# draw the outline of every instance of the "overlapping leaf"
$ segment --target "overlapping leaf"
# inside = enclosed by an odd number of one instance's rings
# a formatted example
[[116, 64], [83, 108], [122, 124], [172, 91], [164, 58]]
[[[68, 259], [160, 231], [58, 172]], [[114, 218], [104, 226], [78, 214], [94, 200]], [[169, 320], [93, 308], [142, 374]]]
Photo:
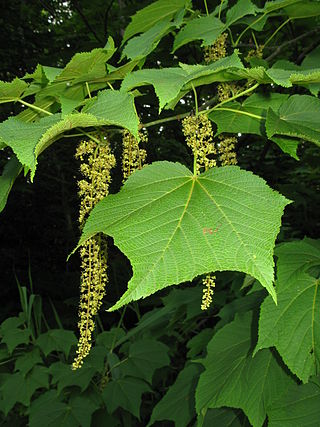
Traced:
[[118, 194], [108, 196], [94, 208], [85, 226], [80, 244], [96, 233], [102, 232], [113, 237], [116, 245], [127, 255], [132, 264], [134, 274], [127, 291], [111, 310], [116, 309], [130, 302], [147, 296], [167, 286], [191, 280], [198, 275], [212, 271], [233, 270], [243, 271], [257, 278], [276, 300], [273, 284], [273, 245], [280, 226], [280, 220], [284, 207], [288, 202], [284, 197], [270, 189], [262, 179], [236, 167], [214, 168], [199, 176], [193, 176], [185, 166], [177, 163], [159, 162], [146, 167], [132, 175]]
[[180, 68], [150, 69], [140, 70], [132, 73], [125, 78], [122, 83], [121, 90], [128, 91], [135, 87], [137, 87], [150, 84], [154, 86], [157, 95], [159, 99], [160, 110], [177, 97], [181, 91], [187, 90], [191, 89], [192, 85], [195, 87], [201, 85], [210, 84], [216, 81], [234, 80], [234, 70], [236, 70], [244, 68], [236, 52], [229, 57], [224, 58], [209, 65], [195, 65], [191, 66], [184, 64], [180, 64]]
[[205, 371], [201, 374], [196, 393], [196, 407], [198, 414], [205, 408], [217, 408], [225, 406], [242, 409], [248, 417], [251, 424], [255, 427], [259, 427], [263, 425], [268, 407], [282, 394], [293, 381], [278, 363], [273, 353], [269, 350], [259, 351], [253, 358], [251, 353], [252, 339], [252, 313], [248, 312], [242, 316], [237, 316], [235, 320], [218, 331], [209, 343], [207, 349], [207, 356], [203, 361]]
[[139, 123], [134, 103], [134, 98], [132, 94], [117, 91], [107, 90], [99, 93], [98, 97], [90, 103], [83, 109], [84, 113], [69, 114], [63, 120], [60, 114], [56, 114], [42, 118], [36, 122], [25, 122], [13, 117], [0, 124], [0, 137], [6, 144], [12, 148], [21, 163], [31, 169], [31, 178], [33, 179], [37, 163], [37, 156], [55, 141], [61, 137], [63, 133], [72, 129], [79, 127], [88, 127], [106, 125], [111, 124], [126, 128], [137, 137]]
[[102, 397], [109, 412], [109, 413], [113, 413], [116, 409], [120, 407], [126, 410], [131, 413], [138, 418], [140, 418], [140, 407], [142, 394], [146, 392], [152, 391], [147, 383], [136, 378], [126, 377], [120, 379], [108, 382], [102, 393]]
[[151, 383], [153, 375], [156, 369], [166, 366], [170, 364], [170, 359], [168, 355], [169, 348], [166, 345], [159, 341], [151, 339], [144, 339], [133, 342], [130, 346], [129, 353], [125, 361], [121, 364], [120, 368], [122, 375], [132, 376], [143, 379]]
[[156, 405], [153, 410], [152, 415], [147, 427], [152, 426], [156, 421], [165, 420], [170, 420], [174, 421], [176, 427], [183, 427], [187, 426], [195, 415], [194, 404], [194, 393], [201, 369], [200, 365], [190, 364], [183, 369], [179, 374], [175, 382], [164, 396]]
[[307, 382], [309, 377], [317, 372], [320, 361], [320, 298], [318, 290], [319, 280], [309, 275], [307, 271], [311, 266], [320, 265], [320, 244], [308, 239], [303, 241], [283, 244], [277, 249], [276, 253], [279, 258], [277, 265], [278, 276], [277, 285], [278, 305], [274, 306], [273, 302], [268, 296], [262, 304], [259, 325], [259, 338], [256, 350], [268, 347], [275, 346], [290, 370], [300, 378], [303, 382]]
[[320, 111], [320, 100], [315, 97], [306, 95], [292, 95], [287, 101], [282, 104], [277, 113], [270, 108], [268, 112], [266, 122], [266, 131], [269, 138], [276, 136], [283, 136], [303, 139], [314, 143], [320, 146], [320, 123], [319, 119]]
[[65, 427], [90, 427], [92, 414], [99, 406], [86, 396], [74, 396], [67, 403], [62, 401], [58, 396], [55, 390], [50, 390], [40, 396], [31, 403], [29, 411], [29, 427], [41, 427], [45, 425], [48, 427], [64, 426]]
[[319, 383], [311, 382], [304, 385], [299, 385], [293, 384], [288, 390], [268, 411], [268, 421], [269, 419], [268, 427], [287, 427], [318, 426], [320, 418], [320, 390]]
[[6, 416], [18, 401], [19, 402], [26, 406], [29, 406], [31, 398], [35, 391], [40, 388], [49, 388], [49, 376], [46, 368], [37, 366], [33, 368], [33, 370], [26, 375], [24, 375], [20, 372], [9, 375], [5, 382], [1, 386], [0, 390], [2, 395], [2, 399], [0, 404]]

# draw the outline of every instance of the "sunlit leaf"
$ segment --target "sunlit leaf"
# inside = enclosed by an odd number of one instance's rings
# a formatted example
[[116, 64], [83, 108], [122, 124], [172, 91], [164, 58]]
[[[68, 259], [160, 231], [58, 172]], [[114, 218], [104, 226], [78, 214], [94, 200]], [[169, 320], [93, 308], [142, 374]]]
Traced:
[[134, 274], [128, 286], [128, 290], [112, 308], [114, 310], [131, 301], [145, 297], [167, 286], [191, 280], [198, 275], [213, 271], [234, 270], [246, 272], [257, 278], [276, 300], [273, 284], [273, 260], [272, 255], [275, 238], [278, 233], [283, 209], [288, 202], [284, 197], [270, 189], [261, 178], [235, 167], [214, 168], [199, 176], [193, 176], [189, 170], [177, 163], [159, 162], [146, 167], [132, 175], [118, 194], [108, 196], [94, 208], [85, 226], [80, 244], [96, 233], [102, 232], [113, 237], [115, 243], [128, 257], [132, 264]]

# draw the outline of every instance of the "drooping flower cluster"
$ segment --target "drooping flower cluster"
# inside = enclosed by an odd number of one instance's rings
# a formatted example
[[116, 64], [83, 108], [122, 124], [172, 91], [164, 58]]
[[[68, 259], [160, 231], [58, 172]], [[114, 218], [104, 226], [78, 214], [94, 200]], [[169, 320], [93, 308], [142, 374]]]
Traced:
[[263, 52], [264, 46], [263, 44], [261, 45], [257, 45], [259, 46], [255, 49], [252, 49], [248, 51], [247, 55], [245, 58], [246, 61], [249, 62], [251, 58], [257, 58], [262, 59], [263, 57]]
[[[123, 135], [122, 141], [123, 145], [122, 159], [123, 183], [136, 169], [141, 169], [146, 159], [147, 154], [145, 149], [140, 148], [139, 142], [128, 130], [124, 130]], [[149, 140], [146, 132], [139, 131], [140, 143], [145, 143]]]
[[234, 83], [230, 82], [227, 83], [225, 82], [217, 84], [217, 88], [218, 102], [222, 102], [227, 100], [236, 94], [237, 90], [236, 86]]
[[[85, 357], [89, 354], [92, 344], [92, 333], [95, 326], [94, 319], [100, 308], [105, 292], [105, 287], [107, 283], [107, 263], [106, 248], [102, 235], [97, 235], [87, 240], [80, 249], [81, 265], [81, 279], [79, 313], [79, 320], [78, 324], [80, 335], [77, 351], [77, 355], [72, 365], [72, 369], [77, 369], [81, 367]], [[116, 163], [114, 155], [111, 152], [108, 140], [107, 139], [98, 144], [92, 141], [82, 141], [77, 148], [75, 157], [81, 160], [80, 170], [84, 178], [78, 182], [79, 191], [79, 195], [81, 199], [79, 213], [79, 225], [82, 230], [85, 221], [93, 208], [98, 202], [108, 194], [109, 185], [111, 180], [110, 172]]]
[[214, 293], [215, 281], [216, 277], [213, 275], [208, 274], [202, 281], [204, 286], [202, 299], [201, 310], [205, 310], [209, 308], [209, 307], [212, 302], [212, 297]]
[[182, 130], [185, 137], [187, 145], [191, 148], [196, 162], [196, 172], [199, 173], [202, 166], [206, 170], [216, 165], [216, 159], [212, 157], [217, 153], [213, 138], [213, 134], [212, 123], [205, 114], [203, 114], [196, 116], [187, 116], [182, 122]]
[[233, 136], [227, 136], [223, 134], [219, 136], [220, 141], [218, 144], [219, 159], [221, 166], [232, 165], [238, 164], [237, 163], [237, 159], [235, 149], [235, 145], [237, 142], [237, 138]]
[[222, 33], [211, 46], [206, 46], [204, 49], [204, 61], [207, 63], [214, 62], [220, 59], [225, 57], [227, 53], [226, 48], [226, 40], [228, 36], [228, 34], [226, 33]]

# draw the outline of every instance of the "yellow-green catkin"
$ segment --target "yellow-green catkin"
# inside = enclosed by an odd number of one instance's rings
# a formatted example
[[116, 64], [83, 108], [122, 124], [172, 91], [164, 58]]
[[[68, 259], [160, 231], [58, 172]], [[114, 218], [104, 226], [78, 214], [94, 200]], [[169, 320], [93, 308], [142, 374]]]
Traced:
[[148, 136], [146, 132], [139, 131], [140, 143], [127, 129], [123, 133], [122, 143], [123, 145], [122, 160], [123, 182], [137, 169], [141, 169], [146, 159], [147, 154], [145, 149], [140, 148], [139, 144], [148, 142]]
[[226, 46], [226, 42], [228, 35], [227, 33], [222, 33], [211, 46], [206, 46], [204, 49], [204, 61], [207, 63], [214, 62], [220, 59], [225, 57], [227, 53]]
[[216, 166], [216, 160], [214, 157], [217, 153], [217, 151], [214, 143], [213, 134], [212, 123], [205, 114], [203, 114], [196, 116], [187, 116], [182, 122], [182, 130], [185, 137], [187, 145], [191, 148], [196, 161], [196, 173], [198, 174], [201, 168], [207, 170], [212, 167]]
[[237, 159], [236, 155], [235, 148], [237, 142], [237, 138], [233, 136], [227, 136], [223, 134], [219, 136], [219, 140], [218, 147], [219, 159], [221, 166], [234, 165], [238, 164], [237, 163]]
[[214, 293], [215, 283], [216, 276], [208, 274], [203, 280], [203, 286], [204, 286], [201, 306], [201, 310], [205, 310], [208, 309], [212, 302], [212, 297]]
[[[105, 289], [107, 282], [107, 262], [106, 249], [101, 235], [97, 235], [87, 240], [82, 246], [80, 250], [81, 264], [81, 279], [79, 313], [79, 320], [78, 324], [80, 335], [77, 351], [77, 354], [72, 366], [74, 370], [81, 367], [85, 358], [89, 354], [92, 344], [92, 334], [95, 326], [94, 319], [98, 312], [105, 294]], [[111, 179], [110, 173], [116, 162], [114, 155], [112, 155], [108, 139], [104, 139], [98, 144], [93, 141], [82, 141], [77, 148], [75, 157], [82, 162], [80, 168], [83, 178], [78, 183], [80, 200], [79, 219], [80, 230], [82, 229], [85, 221], [95, 205], [108, 194], [109, 186]]]
[[262, 44], [260, 45], [258, 45], [256, 49], [252, 49], [248, 51], [247, 55], [245, 58], [246, 61], [249, 62], [251, 58], [255, 57], [256, 58], [262, 59], [263, 57], [263, 53], [264, 45]]

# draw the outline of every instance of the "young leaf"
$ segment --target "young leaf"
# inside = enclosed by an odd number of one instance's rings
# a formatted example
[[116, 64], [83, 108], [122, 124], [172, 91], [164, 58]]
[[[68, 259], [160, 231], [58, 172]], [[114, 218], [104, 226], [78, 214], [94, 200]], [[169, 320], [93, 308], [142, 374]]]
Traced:
[[183, 427], [187, 426], [195, 415], [194, 404], [194, 393], [201, 369], [200, 365], [194, 364], [188, 364], [179, 374], [174, 384], [170, 386], [167, 392], [161, 400], [157, 403], [152, 412], [152, 415], [147, 427], [152, 426], [157, 421], [166, 420], [170, 420], [174, 421], [176, 427]]
[[28, 86], [28, 84], [22, 80], [16, 78], [11, 82], [6, 82], [0, 81], [0, 103], [12, 102], [21, 97], [21, 96]]
[[271, 350], [262, 350], [253, 357], [251, 352], [252, 344], [252, 313], [249, 312], [241, 316], [237, 316], [235, 320], [218, 331], [207, 346], [207, 357], [202, 361], [205, 371], [201, 374], [196, 393], [196, 407], [198, 414], [205, 408], [216, 408], [227, 406], [242, 409], [248, 417], [251, 424], [255, 427], [259, 427], [263, 425], [268, 407], [282, 394], [293, 381], [279, 364]]
[[122, 43], [124, 43], [130, 38], [137, 34], [145, 32], [151, 28], [155, 25], [160, 21], [166, 19], [172, 19], [180, 10], [185, 8], [189, 2], [188, 0], [159, 0], [153, 2], [148, 6], [138, 11], [131, 19], [131, 21], [127, 27], [124, 34]]
[[55, 390], [50, 390], [42, 395], [32, 402], [29, 411], [29, 427], [44, 427], [42, 426], [52, 427], [62, 426], [67, 427], [90, 427], [92, 414], [99, 406], [85, 396], [75, 396], [70, 399], [68, 403], [63, 402], [58, 396]]
[[310, 383], [303, 385], [297, 385], [295, 384], [291, 386], [286, 394], [285, 394], [267, 410], [269, 420], [268, 427], [292, 427], [313, 426], [315, 427], [319, 425], [320, 415], [320, 389], [318, 384], [310, 382]]
[[118, 408], [120, 407], [126, 410], [131, 413], [135, 416], [140, 419], [140, 407], [142, 394], [146, 392], [150, 392], [151, 390], [148, 384], [136, 378], [127, 377], [125, 378], [121, 378], [117, 380], [108, 382], [102, 393], [102, 397], [105, 404], [109, 412], [112, 413]]
[[234, 270], [246, 272], [259, 280], [276, 301], [273, 285], [273, 260], [272, 255], [274, 242], [280, 226], [280, 219], [288, 200], [270, 189], [262, 179], [237, 167], [214, 168], [199, 176], [194, 176], [184, 165], [167, 162], [156, 162], [131, 175], [122, 189], [118, 194], [108, 196], [95, 207], [86, 224], [79, 245], [99, 231], [112, 236], [116, 245], [127, 255], [132, 264], [134, 274], [128, 286], [128, 290], [110, 310], [114, 310], [130, 302], [147, 296], [167, 286], [191, 280], [198, 275], [213, 271]]
[[315, 265], [320, 265], [320, 246], [316, 247], [313, 241], [306, 240], [299, 242], [292, 242], [281, 245], [276, 253], [279, 258], [277, 263], [278, 271], [277, 290], [278, 304], [276, 307], [268, 296], [261, 306], [259, 326], [259, 337], [256, 350], [268, 347], [275, 346], [290, 370], [300, 378], [303, 382], [307, 382], [309, 377], [317, 372], [317, 367], [320, 361], [320, 299], [318, 290], [319, 281], [304, 271]]
[[122, 363], [120, 369], [123, 375], [131, 376], [143, 379], [152, 384], [152, 378], [155, 371], [157, 369], [170, 364], [170, 359], [168, 355], [169, 348], [159, 341], [151, 339], [143, 339], [134, 342], [130, 346], [127, 360]]
[[10, 192], [15, 180], [18, 176], [22, 169], [22, 165], [14, 154], [8, 161], [5, 166], [2, 174], [0, 177], [0, 213], [4, 209]]
[[320, 124], [319, 120], [320, 108], [320, 100], [315, 97], [306, 95], [293, 95], [285, 102], [281, 106], [277, 114], [270, 108], [268, 112], [266, 122], [266, 131], [269, 138], [271, 138], [275, 135], [282, 135], [290, 137], [294, 137], [304, 139], [313, 142], [320, 147]]

